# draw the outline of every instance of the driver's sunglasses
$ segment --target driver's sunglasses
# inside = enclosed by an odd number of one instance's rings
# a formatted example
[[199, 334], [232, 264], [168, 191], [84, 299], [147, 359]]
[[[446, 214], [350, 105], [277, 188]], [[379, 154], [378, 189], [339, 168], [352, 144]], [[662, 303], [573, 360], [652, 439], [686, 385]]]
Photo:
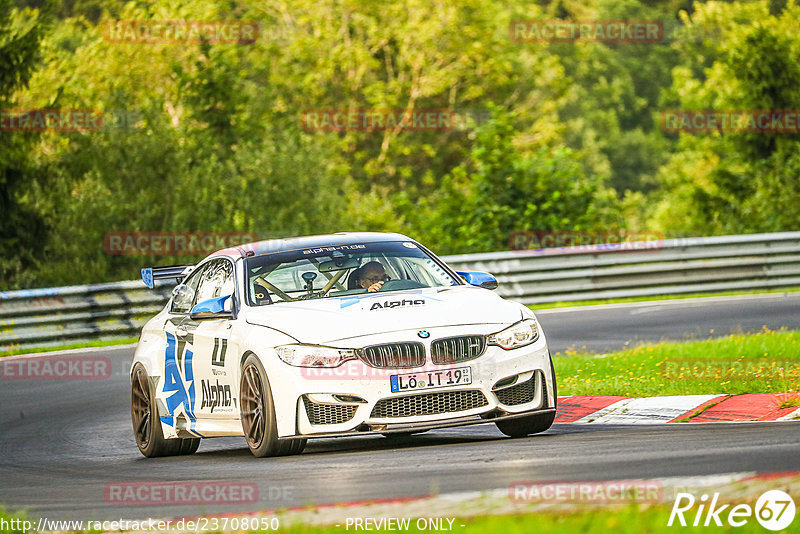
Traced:
[[372, 284], [382, 281], [387, 282], [391, 279], [389, 275], [384, 275], [383, 277], [375, 278], [365, 278], [366, 281]]

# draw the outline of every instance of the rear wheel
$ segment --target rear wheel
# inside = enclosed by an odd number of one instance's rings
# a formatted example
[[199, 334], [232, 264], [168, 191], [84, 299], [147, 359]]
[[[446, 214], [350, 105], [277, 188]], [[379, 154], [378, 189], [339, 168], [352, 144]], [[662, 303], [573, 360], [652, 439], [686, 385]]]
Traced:
[[[544, 414], [535, 414], [528, 416], [502, 421], [497, 421], [495, 424], [502, 433], [510, 437], [517, 438], [539, 433], [543, 432], [549, 429], [552, 425], [556, 416], [555, 411]], [[555, 402], [552, 407], [549, 406], [546, 390], [542, 409], [551, 408], [555, 409], [557, 404], [557, 385], [552, 360], [550, 357], [551, 373], [551, 377]]]
[[164, 439], [153, 386], [145, 369], [141, 364], [136, 364], [132, 375], [131, 392], [131, 415], [135, 439], [140, 452], [147, 457], [154, 457], [190, 454], [195, 453], [200, 444], [200, 438], [186, 438]]
[[257, 457], [277, 456], [299, 454], [305, 447], [307, 439], [289, 439], [279, 440], [277, 436], [277, 425], [272, 395], [267, 376], [259, 359], [255, 355], [250, 355], [243, 364], [240, 386], [240, 404], [242, 427], [251, 453]]

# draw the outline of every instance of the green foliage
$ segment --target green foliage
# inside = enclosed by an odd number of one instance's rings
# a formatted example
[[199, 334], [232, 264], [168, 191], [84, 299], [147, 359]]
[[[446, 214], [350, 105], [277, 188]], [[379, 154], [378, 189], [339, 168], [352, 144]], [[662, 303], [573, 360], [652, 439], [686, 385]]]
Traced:
[[[442, 254], [507, 249], [509, 232], [524, 230], [661, 230], [671, 235], [794, 229], [800, 216], [796, 135], [665, 135], [658, 129], [657, 109], [798, 109], [800, 97], [797, 20], [800, 12], [794, 3], [606, 0], [543, 2], [472, 0], [454, 3], [312, 0], [234, 3], [198, 0], [117, 3], [100, 0], [24, 3], [47, 6], [47, 15], [0, 0], [0, 105], [4, 109], [98, 109], [107, 120], [101, 131], [2, 132], [0, 148], [0, 289], [135, 278], [141, 265], [193, 261], [198, 257], [112, 256], [103, 251], [103, 238], [108, 231], [250, 231], [266, 237], [350, 230], [407, 232]], [[666, 30], [664, 43], [522, 43], [509, 39], [509, 23], [516, 19], [554, 19], [661, 19]], [[109, 23], [113, 21], [253, 21], [259, 24], [259, 38], [250, 46], [224, 43], [117, 43], [103, 37]], [[440, 131], [305, 131], [301, 119], [305, 112], [329, 109], [453, 109], [463, 122]], [[131, 120], [114, 123], [117, 114]]]
[[[28, 207], [23, 198], [27, 195], [24, 190], [25, 176], [29, 166], [27, 156], [36, 139], [34, 134], [15, 136], [0, 130], [0, 281], [14, 279], [24, 283], [34, 283], [35, 277], [32, 272], [41, 256], [36, 247], [29, 245], [43, 242], [46, 238], [46, 229], [40, 214]], [[37, 11], [12, 9], [12, 3], [7, 0], [0, 0], [0, 110], [11, 108], [15, 105], [14, 91], [27, 85], [38, 63], [40, 42], [45, 29]]]
[[[800, 137], [796, 134], [759, 132], [697, 135], [681, 135], [677, 149], [660, 172], [667, 193], [655, 204], [651, 224], [669, 233], [742, 233], [796, 229], [800, 216], [800, 189], [797, 178], [797, 154], [800, 147]], [[791, 2], [778, 14], [771, 14], [768, 2], [722, 3], [696, 4], [693, 15], [683, 15], [685, 25], [675, 46], [684, 57], [684, 65], [673, 70], [673, 86], [664, 93], [664, 99], [682, 109], [746, 110], [800, 110], [800, 37], [795, 29], [800, 8]]]
[[420, 233], [424, 234], [444, 252], [452, 253], [503, 249], [508, 247], [510, 232], [525, 230], [585, 230], [617, 225], [614, 215], [615, 200], [613, 191], [606, 189], [598, 178], [588, 177], [575, 154], [568, 148], [541, 149], [530, 155], [522, 155], [514, 148], [515, 130], [512, 124], [512, 117], [497, 108], [493, 108], [493, 118], [476, 130], [471, 158], [443, 179], [441, 189], [420, 204], [416, 224]]

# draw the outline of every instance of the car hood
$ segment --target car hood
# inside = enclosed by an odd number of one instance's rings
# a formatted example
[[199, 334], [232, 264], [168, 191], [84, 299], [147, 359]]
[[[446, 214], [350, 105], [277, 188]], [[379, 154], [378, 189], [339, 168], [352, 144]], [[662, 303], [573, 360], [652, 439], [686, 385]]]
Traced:
[[324, 344], [350, 338], [404, 330], [487, 323], [510, 324], [522, 319], [521, 305], [501, 298], [491, 291], [471, 286], [457, 286], [449, 288], [433, 288], [355, 295], [348, 297], [281, 303], [248, 309], [246, 319], [248, 323], [273, 328], [291, 336], [303, 343]]

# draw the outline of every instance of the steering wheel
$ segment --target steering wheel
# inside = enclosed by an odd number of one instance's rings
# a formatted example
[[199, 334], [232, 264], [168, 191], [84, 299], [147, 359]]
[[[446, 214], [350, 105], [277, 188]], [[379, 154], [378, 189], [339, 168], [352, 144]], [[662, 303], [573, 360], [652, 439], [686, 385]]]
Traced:
[[421, 288], [428, 287], [420, 283], [412, 280], [389, 280], [382, 285], [379, 291], [394, 290], [416, 289]]

